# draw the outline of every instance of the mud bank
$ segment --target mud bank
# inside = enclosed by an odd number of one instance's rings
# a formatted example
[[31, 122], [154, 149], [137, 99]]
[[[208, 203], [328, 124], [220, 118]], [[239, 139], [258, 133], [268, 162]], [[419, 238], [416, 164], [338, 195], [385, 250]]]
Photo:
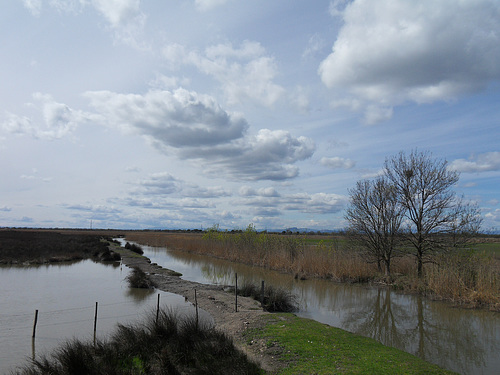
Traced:
[[224, 332], [233, 338], [234, 344], [256, 362], [266, 371], [270, 373], [276, 372], [285, 365], [267, 350], [264, 342], [253, 342], [251, 346], [247, 344], [243, 334], [248, 329], [262, 327], [263, 321], [262, 316], [271, 314], [262, 310], [260, 303], [250, 298], [238, 296], [237, 313], [235, 307], [235, 297], [234, 293], [227, 291], [227, 287], [215, 285], [209, 285], [183, 280], [175, 271], [166, 269], [156, 264], [150, 262], [148, 258], [137, 254], [129, 250], [113, 245], [112, 250], [118, 252], [122, 257], [122, 263], [129, 267], [137, 267], [149, 274], [151, 279], [157, 286], [159, 290], [180, 295], [194, 304], [195, 300], [195, 289], [198, 307], [209, 313], [214, 320], [216, 328]]

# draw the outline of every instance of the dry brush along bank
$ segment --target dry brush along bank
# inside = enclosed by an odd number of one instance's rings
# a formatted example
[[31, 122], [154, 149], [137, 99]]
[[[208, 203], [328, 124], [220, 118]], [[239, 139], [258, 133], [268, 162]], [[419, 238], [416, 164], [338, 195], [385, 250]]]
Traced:
[[219, 258], [288, 273], [298, 278], [323, 278], [338, 282], [370, 282], [375, 285], [392, 287], [400, 291], [421, 294], [430, 298], [448, 301], [456, 305], [467, 308], [482, 308], [500, 312], [500, 260], [496, 254], [477, 251], [466, 251], [447, 254], [438, 254], [426, 265], [423, 277], [418, 277], [415, 267], [415, 259], [410, 255], [394, 258], [392, 266], [393, 273], [390, 278], [379, 272], [375, 263], [369, 263], [365, 254], [342, 237], [322, 237], [310, 239], [304, 236], [259, 233], [249, 230], [239, 233], [233, 233], [217, 231], [202, 233], [138, 232], [127, 232], [127, 239], [145, 245], [165, 247]]

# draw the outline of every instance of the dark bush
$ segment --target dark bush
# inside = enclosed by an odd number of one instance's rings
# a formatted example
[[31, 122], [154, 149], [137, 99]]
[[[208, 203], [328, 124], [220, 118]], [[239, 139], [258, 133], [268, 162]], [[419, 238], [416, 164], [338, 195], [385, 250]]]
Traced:
[[131, 272], [126, 278], [129, 283], [129, 286], [133, 288], [138, 288], [151, 289], [155, 287], [154, 281], [150, 280], [150, 279], [148, 275], [138, 267], [134, 267]]
[[128, 241], [125, 245], [125, 248], [130, 250], [138, 254], [142, 255], [144, 252], [142, 248], [138, 245], [134, 244], [130, 244]]
[[233, 345], [232, 340], [212, 327], [196, 323], [195, 318], [182, 318], [168, 311], [160, 311], [158, 319], [152, 313], [143, 325], [119, 325], [109, 340], [95, 343], [72, 340], [53, 352], [51, 356], [33, 360], [18, 373], [23, 375], [34, 374], [51, 374], [55, 375], [78, 374], [182, 374], [219, 374], [223, 375], [240, 374], [262, 374], [261, 370]]
[[[296, 299], [294, 295], [288, 291], [282, 288], [278, 288], [270, 286], [265, 286], [264, 293], [263, 306], [266, 311], [273, 312], [292, 312], [298, 310]], [[261, 290], [259, 287], [254, 284], [249, 283], [245, 283], [242, 287], [238, 289], [238, 294], [247, 297], [255, 298], [255, 300], [262, 301]]]

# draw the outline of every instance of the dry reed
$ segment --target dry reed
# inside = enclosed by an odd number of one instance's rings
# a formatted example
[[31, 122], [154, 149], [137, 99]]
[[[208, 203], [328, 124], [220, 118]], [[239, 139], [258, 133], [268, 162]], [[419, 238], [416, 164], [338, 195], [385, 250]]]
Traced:
[[[346, 241], [320, 241], [313, 244], [306, 243], [305, 236], [259, 233], [249, 226], [246, 231], [233, 233], [214, 230], [202, 233], [142, 232], [131, 232], [126, 235], [128, 240], [151, 246], [158, 246], [211, 256], [236, 262], [263, 267], [291, 274], [298, 278], [307, 278], [311, 277], [324, 278], [344, 282], [366, 282], [370, 281], [385, 282], [389, 281], [378, 271], [375, 263], [369, 263], [364, 253], [358, 249], [353, 247]], [[493, 257], [470, 252], [469, 256], [459, 253], [453, 255], [443, 254], [433, 259], [433, 263], [426, 264], [424, 278], [417, 278], [415, 257], [410, 254], [393, 259], [391, 284], [398, 289], [424, 294], [458, 304], [500, 310], [500, 278], [498, 270], [498, 260]]]

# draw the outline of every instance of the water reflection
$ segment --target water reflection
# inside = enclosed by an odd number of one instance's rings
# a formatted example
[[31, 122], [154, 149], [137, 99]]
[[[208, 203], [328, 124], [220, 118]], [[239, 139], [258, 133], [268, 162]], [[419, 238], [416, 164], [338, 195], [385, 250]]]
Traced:
[[451, 370], [464, 374], [496, 374], [500, 366], [500, 314], [483, 311], [456, 309], [447, 304], [429, 300], [416, 296], [399, 294], [383, 288], [372, 288], [355, 285], [338, 284], [323, 280], [294, 280], [291, 276], [212, 258], [164, 249], [144, 246], [145, 254], [153, 261], [163, 266], [183, 273], [183, 278], [192, 281], [228, 285], [234, 285], [234, 274], [238, 273], [238, 284], [242, 285], [245, 281], [257, 284], [262, 280], [269, 284], [289, 289], [297, 296], [300, 306], [299, 316], [305, 317], [375, 339], [383, 344], [395, 347]]
[[[191, 304], [185, 302], [183, 297], [169, 293], [142, 289], [130, 289], [125, 279], [129, 272], [129, 267], [120, 268], [119, 263], [97, 263], [87, 260], [82, 262], [60, 263], [53, 265], [34, 265], [27, 267], [0, 267], [0, 283], [2, 287], [2, 296], [0, 300], [0, 373], [7, 373], [16, 366], [21, 365], [30, 358], [48, 353], [62, 342], [75, 337], [85, 340], [92, 340], [95, 320], [95, 303], [99, 301], [97, 325], [97, 339], [104, 339], [113, 331], [117, 323], [127, 324], [143, 319], [146, 314], [156, 311], [158, 292], [161, 296], [160, 307], [178, 310], [184, 314], [191, 314], [194, 310]], [[35, 341], [32, 338], [35, 310], [39, 310]]]

